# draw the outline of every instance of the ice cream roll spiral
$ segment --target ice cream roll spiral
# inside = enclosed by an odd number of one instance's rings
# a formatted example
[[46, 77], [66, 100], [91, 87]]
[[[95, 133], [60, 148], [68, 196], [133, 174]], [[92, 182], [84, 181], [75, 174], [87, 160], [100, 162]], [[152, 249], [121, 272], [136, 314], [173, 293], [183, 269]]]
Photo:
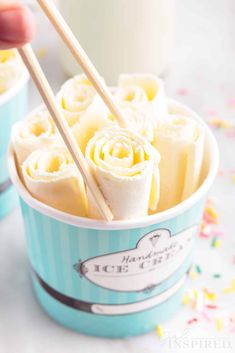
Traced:
[[157, 128], [155, 129], [154, 146], [159, 152], [161, 156], [161, 161], [159, 166], [161, 179], [160, 196], [159, 206], [158, 210], [160, 211], [168, 209], [176, 205], [188, 197], [198, 188], [199, 184], [203, 160], [205, 133], [202, 125], [192, 118], [186, 116], [169, 114], [166, 118], [159, 121]]
[[59, 104], [63, 111], [65, 117], [70, 127], [71, 127], [79, 121], [81, 117], [88, 108], [92, 103], [96, 92], [94, 88], [90, 82], [84, 74], [82, 74], [74, 77], [65, 82], [62, 86], [57, 96]]
[[[93, 174], [105, 198], [111, 209], [116, 220], [134, 219], [148, 215], [149, 208], [156, 211], [159, 197], [159, 177], [158, 164], [160, 160], [160, 155], [151, 145], [146, 139], [130, 130], [116, 127], [112, 127], [97, 132], [87, 145], [85, 156]], [[101, 218], [89, 194], [89, 216], [92, 218]]]
[[40, 108], [30, 114], [26, 119], [17, 123], [13, 125], [11, 135], [11, 139], [14, 150], [16, 154], [18, 164], [21, 165], [30, 154], [34, 151], [41, 148], [48, 148], [53, 146], [62, 145], [63, 143], [57, 131], [54, 123], [47, 110], [43, 108]]
[[127, 104], [120, 103], [121, 108], [124, 115], [130, 124], [131, 128], [147, 139], [149, 142], [153, 142], [154, 138], [154, 125], [153, 121], [149, 118], [148, 113], [141, 107], [135, 106], [137, 105], [131, 104], [127, 105]]
[[109, 112], [107, 108], [102, 101], [99, 96], [95, 96], [93, 103], [89, 106], [86, 112], [81, 116], [79, 120], [72, 128], [73, 133], [78, 144], [83, 154], [85, 154], [85, 150], [88, 142], [94, 135], [96, 132], [108, 127], [114, 126], [118, 125], [114, 118]]
[[23, 63], [17, 51], [13, 49], [14, 50], [0, 50], [0, 94], [4, 93], [12, 87], [22, 75], [24, 68]]
[[86, 217], [87, 215], [87, 196], [83, 180], [66, 148], [60, 147], [55, 148], [48, 148], [34, 151], [23, 163], [22, 170], [23, 179], [26, 187], [33, 197], [42, 202], [50, 206], [70, 214]]
[[153, 75], [135, 74], [123, 74], [119, 76], [119, 80], [117, 89], [115, 93], [115, 99], [124, 106], [126, 105], [127, 107], [131, 105], [144, 109], [149, 118], [155, 126], [159, 118], [163, 118], [167, 113], [167, 103], [165, 94], [164, 85], [162, 80]]

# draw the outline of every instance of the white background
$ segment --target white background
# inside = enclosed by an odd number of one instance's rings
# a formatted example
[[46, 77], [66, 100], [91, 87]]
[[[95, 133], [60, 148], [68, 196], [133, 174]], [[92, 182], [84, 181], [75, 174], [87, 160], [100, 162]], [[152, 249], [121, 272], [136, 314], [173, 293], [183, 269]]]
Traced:
[[[191, 352], [217, 352], [221, 353], [235, 351], [234, 336], [225, 329], [221, 334], [217, 333], [214, 323], [209, 324], [202, 320], [196, 324], [190, 326], [187, 332], [187, 349], [181, 345], [172, 347], [172, 336], [183, 336], [187, 321], [195, 314], [187, 308], [182, 308], [176, 317], [162, 326], [171, 340], [160, 342], [155, 332], [136, 338], [121, 340], [107, 340], [83, 336], [65, 329], [54, 322], [41, 310], [34, 297], [30, 281], [29, 265], [27, 261], [23, 228], [20, 211], [16, 210], [3, 221], [0, 221], [0, 352], [8, 353], [122, 353]], [[235, 119], [235, 108], [228, 107], [228, 100], [235, 98], [235, 0], [179, 0], [175, 53], [172, 57], [172, 64], [166, 76], [166, 88], [169, 95], [189, 105], [204, 117], [209, 109], [215, 109], [222, 118]], [[235, 253], [235, 233], [234, 228], [235, 206], [235, 185], [229, 175], [229, 171], [235, 168], [235, 138], [227, 139], [223, 131], [216, 132], [221, 154], [221, 167], [225, 172], [225, 176], [218, 177], [210, 193], [215, 199], [220, 216], [220, 224], [225, 233], [225, 238], [220, 249], [212, 249], [208, 240], [199, 240], [196, 262], [202, 267], [203, 273], [191, 286], [198, 287], [206, 286], [212, 290], [219, 290], [228, 285], [231, 277], [235, 275], [235, 267], [232, 263], [232, 257]], [[35, 48], [48, 51], [46, 57], [42, 60], [42, 64], [55, 91], [65, 79], [59, 64], [56, 35], [42, 15], [37, 15], [37, 20], [40, 24], [40, 35], [33, 44]], [[232, 313], [235, 307], [235, 295], [228, 295], [225, 299], [223, 295], [219, 301], [224, 310]], [[218, 345], [214, 348], [200, 349], [192, 346], [194, 337], [204, 346], [206, 338], [216, 338]], [[41, 101], [31, 83], [30, 102], [31, 109]], [[226, 344], [231, 345], [233, 349], [218, 348], [220, 337]], [[188, 94], [182, 98], [177, 94], [178, 88], [187, 88]], [[222, 279], [216, 282], [210, 277], [215, 272], [222, 273]]]

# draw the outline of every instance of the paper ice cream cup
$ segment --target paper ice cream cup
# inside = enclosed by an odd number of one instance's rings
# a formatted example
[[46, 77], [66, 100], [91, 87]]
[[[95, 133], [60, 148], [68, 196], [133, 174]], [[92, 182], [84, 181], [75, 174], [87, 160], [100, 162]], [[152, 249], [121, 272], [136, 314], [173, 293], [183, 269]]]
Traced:
[[28, 74], [25, 70], [21, 77], [14, 86], [0, 96], [0, 219], [2, 218], [16, 206], [18, 202], [18, 197], [10, 181], [8, 173], [7, 162], [6, 157], [7, 147], [9, 143], [11, 127], [15, 122], [21, 119], [25, 116], [27, 105], [27, 83], [29, 78]]
[[[218, 151], [216, 141], [208, 127], [203, 122], [206, 132], [206, 140], [204, 166], [201, 186], [191, 197], [169, 210], [137, 220], [107, 222], [73, 216], [49, 207], [32, 198], [21, 182], [16, 170], [13, 152], [9, 153], [9, 167], [12, 181], [20, 195], [29, 255], [35, 292], [41, 305], [50, 316], [63, 325], [85, 334], [109, 337], [121, 337], [141, 334], [151, 330], [174, 314], [180, 306], [186, 283], [187, 275], [192, 263], [196, 240], [207, 193], [215, 178], [218, 166]], [[192, 111], [176, 102], [170, 101], [170, 110], [177, 110], [183, 114], [188, 114], [201, 121]]]

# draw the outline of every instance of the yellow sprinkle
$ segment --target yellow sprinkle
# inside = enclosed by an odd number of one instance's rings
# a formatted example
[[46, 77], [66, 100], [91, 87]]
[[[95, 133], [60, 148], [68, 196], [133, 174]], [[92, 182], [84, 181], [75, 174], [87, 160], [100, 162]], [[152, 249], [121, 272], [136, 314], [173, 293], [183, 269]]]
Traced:
[[192, 280], [196, 279], [197, 275], [197, 273], [193, 270], [191, 270], [189, 274], [189, 276]]
[[198, 291], [195, 289], [193, 289], [193, 294], [192, 305], [192, 309], [194, 309], [195, 310], [197, 305]]
[[215, 209], [211, 206], [207, 206], [206, 209], [206, 211], [210, 216], [217, 224], [218, 221], [218, 215]]
[[211, 302], [212, 301], [216, 300], [217, 297], [215, 293], [213, 293], [207, 292], [206, 294], [207, 300], [208, 298]]
[[223, 328], [223, 323], [221, 319], [216, 319], [216, 326], [218, 331], [221, 332]]
[[230, 122], [227, 120], [217, 117], [210, 119], [211, 126], [212, 125], [216, 127], [221, 128], [222, 128], [226, 129], [231, 127], [232, 126]]
[[185, 305], [188, 305], [190, 302], [190, 298], [188, 294], [185, 294], [182, 299], [182, 303]]
[[40, 48], [36, 50], [36, 54], [39, 59], [44, 59], [46, 57], [47, 53], [47, 49], [43, 48]]
[[235, 288], [232, 286], [233, 287], [228, 287], [223, 289], [223, 293], [225, 294], [229, 294], [235, 292]]
[[224, 288], [223, 291], [224, 294], [229, 294], [235, 292], [235, 278], [233, 278], [231, 283], [231, 287]]
[[157, 334], [159, 338], [163, 337], [163, 330], [161, 326], [162, 325], [157, 325], [156, 330]]
[[235, 175], [232, 175], [232, 181], [235, 182]]
[[217, 248], [221, 246], [221, 240], [220, 239], [216, 239], [213, 244], [213, 247]]

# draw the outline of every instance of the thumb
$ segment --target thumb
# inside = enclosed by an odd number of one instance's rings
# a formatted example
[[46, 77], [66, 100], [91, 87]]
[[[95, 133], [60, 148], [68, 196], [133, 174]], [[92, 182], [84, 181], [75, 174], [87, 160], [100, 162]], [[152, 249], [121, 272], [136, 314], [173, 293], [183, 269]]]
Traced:
[[5, 1], [0, 0], [0, 49], [6, 49], [15, 47], [19, 47], [28, 42], [31, 41], [35, 33], [35, 24], [33, 16], [29, 9], [15, 1], [3, 0]]

